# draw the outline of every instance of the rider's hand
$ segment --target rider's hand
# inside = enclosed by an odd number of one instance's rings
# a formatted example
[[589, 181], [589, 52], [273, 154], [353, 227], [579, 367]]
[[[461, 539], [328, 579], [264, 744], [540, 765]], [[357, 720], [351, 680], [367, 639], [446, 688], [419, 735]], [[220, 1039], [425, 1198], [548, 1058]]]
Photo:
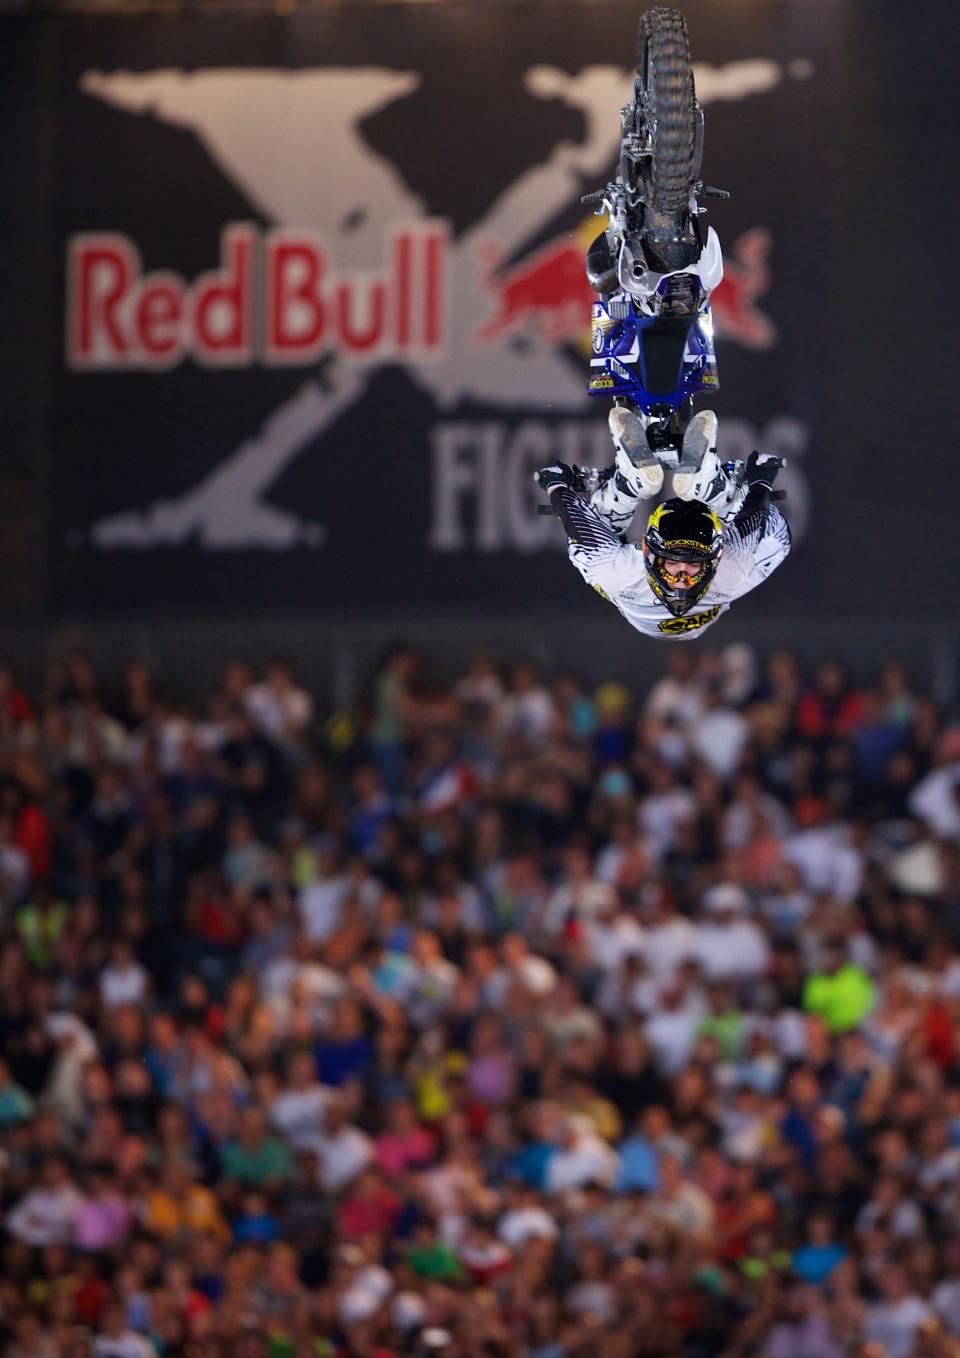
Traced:
[[746, 463], [744, 479], [749, 489], [756, 487], [772, 491], [773, 485], [780, 470], [785, 464], [785, 460], [770, 454], [762, 454], [755, 450], [750, 455]]
[[544, 468], [535, 474], [534, 478], [540, 487], [549, 495], [555, 490], [565, 487], [578, 492], [584, 488], [583, 477], [579, 473], [578, 469], [563, 463], [557, 463]]

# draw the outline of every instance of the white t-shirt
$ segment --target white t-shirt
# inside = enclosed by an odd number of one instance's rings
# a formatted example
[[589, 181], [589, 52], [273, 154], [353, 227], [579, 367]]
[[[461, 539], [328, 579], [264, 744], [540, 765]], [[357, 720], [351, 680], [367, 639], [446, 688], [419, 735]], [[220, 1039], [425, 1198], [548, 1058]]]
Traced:
[[616, 1320], [618, 1308], [615, 1291], [611, 1284], [598, 1280], [587, 1280], [576, 1283], [564, 1296], [564, 1308], [573, 1315], [590, 1313], [600, 1316], [610, 1325]]
[[315, 1004], [333, 1003], [346, 991], [347, 984], [344, 978], [332, 969], [318, 962], [302, 962], [291, 956], [284, 955], [275, 959], [260, 974], [261, 990], [268, 1002], [280, 1001], [279, 1008], [281, 1012], [290, 1006], [291, 992], [295, 987], [302, 992], [308, 1002]]
[[120, 967], [109, 965], [102, 970], [99, 980], [101, 999], [106, 1008], [114, 1008], [124, 1005], [140, 1006], [146, 999], [149, 988], [149, 977], [145, 968], [134, 960], [127, 965]]
[[659, 1194], [654, 1197], [649, 1206], [650, 1216], [656, 1221], [665, 1223], [681, 1233], [701, 1233], [710, 1229], [715, 1218], [715, 1210], [709, 1196], [692, 1182], [684, 1181], [673, 1196], [667, 1197]]
[[914, 787], [909, 796], [908, 803], [911, 812], [941, 838], [960, 839], [960, 802], [954, 793], [960, 784], [960, 762], [954, 762], [942, 768], [933, 770]]
[[691, 748], [719, 778], [726, 780], [730, 779], [738, 767], [740, 756], [749, 735], [748, 723], [740, 714], [729, 709], [719, 708], [707, 711], [690, 729], [689, 736]]
[[769, 959], [769, 949], [766, 937], [760, 929], [748, 920], [734, 920], [727, 925], [705, 919], [697, 927], [695, 957], [707, 976], [713, 979], [755, 976], [765, 972]]
[[955, 1336], [960, 1336], [960, 1277], [941, 1281], [934, 1290], [931, 1296], [932, 1307], [950, 1333]]
[[537, 954], [530, 953], [523, 957], [516, 966], [498, 968], [489, 979], [485, 988], [484, 999], [487, 1007], [498, 1007], [504, 1002], [508, 993], [513, 986], [519, 987], [529, 995], [544, 997], [550, 994], [556, 986], [557, 976], [555, 969], [549, 961]]
[[519, 735], [531, 741], [541, 740], [547, 735], [555, 719], [555, 706], [546, 688], [536, 687], [521, 694], [507, 694], [500, 706], [500, 719], [506, 730], [513, 734]]
[[596, 1135], [583, 1133], [571, 1148], [557, 1151], [548, 1162], [545, 1189], [552, 1193], [583, 1187], [593, 1182], [609, 1186], [615, 1181], [619, 1167], [619, 1156], [606, 1142]]
[[156, 1358], [156, 1349], [150, 1340], [132, 1331], [128, 1331], [115, 1338], [102, 1336], [95, 1339], [93, 1349], [94, 1358]]
[[694, 1045], [696, 1030], [704, 1011], [702, 1004], [689, 1000], [683, 1007], [673, 1010], [664, 1009], [654, 1012], [645, 1025], [645, 1033], [655, 1055], [657, 1063], [668, 1075], [676, 1074], [688, 1062]]
[[788, 838], [783, 847], [784, 857], [798, 868], [806, 888], [815, 893], [826, 893], [853, 900], [859, 892], [863, 870], [863, 855], [850, 843], [848, 827], [841, 825], [826, 825], [799, 832]]
[[907, 1358], [912, 1349], [915, 1333], [919, 1325], [933, 1314], [929, 1306], [916, 1296], [909, 1296], [896, 1303], [884, 1302], [868, 1307], [864, 1331], [867, 1338], [885, 1346], [888, 1358]]
[[393, 1287], [393, 1280], [389, 1271], [379, 1265], [369, 1265], [361, 1270], [339, 1297], [338, 1308], [342, 1320], [346, 1323], [358, 1323], [373, 1317], [390, 1295]]
[[497, 1235], [516, 1253], [531, 1239], [555, 1239], [560, 1232], [556, 1221], [544, 1207], [532, 1205], [527, 1207], [511, 1209], [502, 1216], [497, 1228]]
[[646, 927], [644, 956], [651, 970], [661, 977], [673, 975], [682, 964], [694, 957], [696, 950], [696, 929], [688, 919], [678, 914]]
[[630, 915], [623, 913], [608, 921], [591, 921], [586, 927], [586, 940], [590, 961], [606, 972], [618, 968], [626, 957], [643, 955], [645, 936], [643, 928]]
[[325, 1191], [336, 1194], [361, 1173], [374, 1158], [374, 1146], [371, 1138], [355, 1126], [346, 1125], [334, 1134], [315, 1136], [309, 1143], [309, 1149], [317, 1153], [320, 1158], [320, 1182]]
[[301, 890], [299, 901], [299, 912], [305, 932], [312, 942], [323, 942], [338, 928], [342, 905], [350, 889], [351, 883], [349, 877], [342, 875], [335, 877], [311, 882]]
[[434, 957], [427, 965], [415, 964], [412, 974], [412, 982], [409, 990], [403, 999], [404, 1005], [418, 1026], [426, 1025], [445, 1008], [457, 985], [460, 975], [458, 968], [443, 957]]
[[697, 813], [697, 804], [695, 796], [689, 789], [677, 787], [664, 792], [650, 795], [643, 799], [638, 812], [638, 824], [646, 837], [652, 854], [657, 859], [663, 858], [676, 844], [680, 827], [694, 820]]
[[9, 1233], [22, 1242], [37, 1248], [44, 1248], [51, 1245], [70, 1243], [73, 1238], [75, 1219], [85, 1199], [75, 1185], [68, 1183], [53, 1189], [40, 1186], [29, 1190], [9, 1212], [6, 1223]]
[[697, 680], [682, 681], [668, 675], [657, 681], [651, 690], [645, 708], [645, 715], [658, 721], [673, 720], [685, 727], [698, 719], [703, 709], [703, 687]]
[[274, 1100], [270, 1108], [270, 1121], [295, 1150], [308, 1149], [317, 1135], [322, 1135], [327, 1107], [337, 1092], [318, 1082], [302, 1090], [286, 1089]]
[[294, 687], [279, 692], [266, 682], [251, 686], [245, 696], [245, 704], [250, 714], [261, 729], [271, 736], [280, 737], [302, 732], [311, 720], [313, 709], [313, 700], [307, 691]]
[[[896, 1205], [890, 1215], [888, 1229], [894, 1238], [911, 1238], [918, 1237], [924, 1232], [924, 1217], [916, 1203], [908, 1199], [904, 1199]], [[870, 1201], [862, 1207], [856, 1219], [856, 1230], [863, 1233], [871, 1230], [876, 1223], [887, 1215], [882, 1207], [877, 1203]]]

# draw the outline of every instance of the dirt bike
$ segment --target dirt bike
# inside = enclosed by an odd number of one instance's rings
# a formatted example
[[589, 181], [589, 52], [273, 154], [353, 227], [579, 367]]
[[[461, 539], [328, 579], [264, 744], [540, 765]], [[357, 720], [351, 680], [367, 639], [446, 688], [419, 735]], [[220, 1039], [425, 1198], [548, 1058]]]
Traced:
[[691, 70], [686, 23], [678, 11], [660, 6], [644, 12], [639, 23], [637, 66], [631, 101], [621, 110], [621, 136], [617, 178], [582, 199], [609, 219], [587, 253], [587, 277], [600, 296], [592, 307], [592, 354], [588, 394], [631, 406], [643, 420], [648, 441], [665, 466], [675, 466], [695, 395], [719, 388], [709, 297], [724, 273], [719, 239], [712, 228], [703, 231], [701, 198], [729, 198], [727, 191], [706, 186], [699, 179], [703, 148], [704, 121]]

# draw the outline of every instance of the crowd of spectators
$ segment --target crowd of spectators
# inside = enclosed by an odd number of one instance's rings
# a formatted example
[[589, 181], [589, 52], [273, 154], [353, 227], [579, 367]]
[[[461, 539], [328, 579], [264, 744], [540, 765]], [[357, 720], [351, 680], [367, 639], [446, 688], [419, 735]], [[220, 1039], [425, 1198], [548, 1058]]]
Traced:
[[957, 1358], [960, 1348], [960, 731], [896, 662], [860, 688], [831, 660], [807, 674], [787, 651], [763, 659], [736, 645], [665, 648], [665, 675], [645, 693], [477, 657], [454, 683], [433, 682], [416, 652], [396, 647], [354, 712], [323, 711], [279, 660], [260, 675], [233, 661], [204, 707], [179, 701], [175, 680], [133, 663], [115, 692], [83, 654], [69, 654], [35, 693], [0, 665], [0, 1333], [10, 1358], [324, 1358], [440, 1353], [457, 1358]]

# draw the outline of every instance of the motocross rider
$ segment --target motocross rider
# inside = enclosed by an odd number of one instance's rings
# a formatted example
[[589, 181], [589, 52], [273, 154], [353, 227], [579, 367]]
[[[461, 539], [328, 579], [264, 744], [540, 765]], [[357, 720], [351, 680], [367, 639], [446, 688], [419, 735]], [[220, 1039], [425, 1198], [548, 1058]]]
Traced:
[[717, 457], [717, 418], [713, 411], [700, 411], [688, 424], [673, 481], [674, 498], [662, 502], [650, 515], [641, 546], [628, 543], [623, 538], [641, 501], [660, 494], [664, 473], [636, 413], [626, 406], [614, 406], [608, 419], [617, 455], [613, 468], [600, 472], [554, 463], [535, 475], [567, 531], [569, 557], [588, 583], [615, 606], [634, 627], [647, 635], [689, 640], [714, 623], [734, 601], [764, 581], [788, 555], [791, 541], [789, 527], [770, 497], [781, 459], [753, 452], [747, 462], [744, 479], [738, 484], [727, 473]]

